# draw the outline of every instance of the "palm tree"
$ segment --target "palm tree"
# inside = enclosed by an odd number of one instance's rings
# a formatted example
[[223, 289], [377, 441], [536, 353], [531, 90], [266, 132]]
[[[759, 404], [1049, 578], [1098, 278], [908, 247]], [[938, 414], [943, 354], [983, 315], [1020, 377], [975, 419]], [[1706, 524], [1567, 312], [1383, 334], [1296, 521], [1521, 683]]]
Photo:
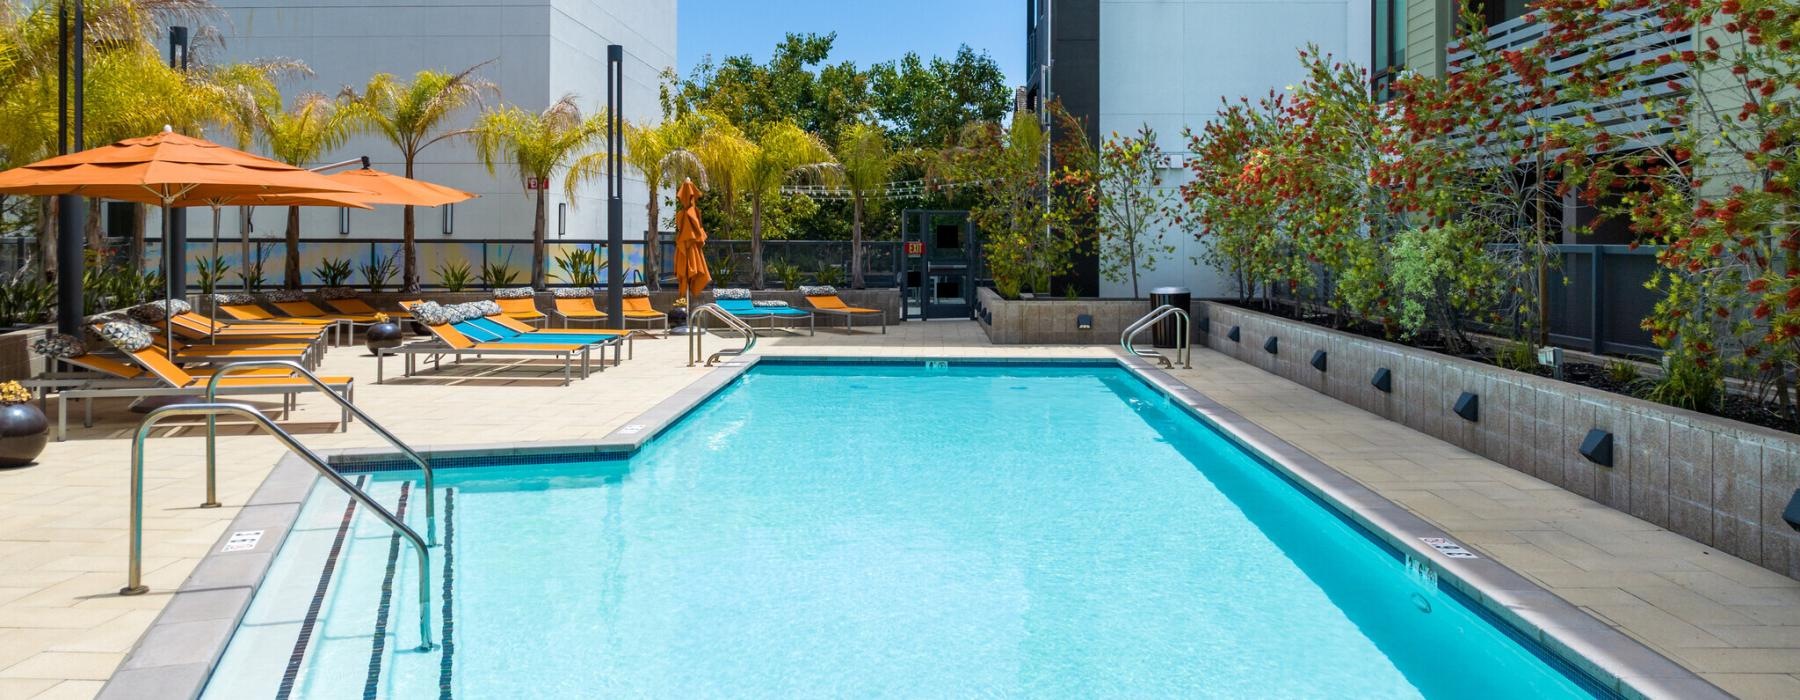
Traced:
[[747, 153], [742, 165], [743, 189], [751, 201], [751, 263], [753, 288], [762, 289], [765, 280], [762, 253], [762, 205], [766, 197], [779, 196], [780, 185], [796, 175], [805, 175], [821, 180], [836, 175], [835, 163], [829, 150], [820, 138], [785, 120], [769, 127]]
[[[343, 109], [343, 99], [334, 100], [318, 93], [303, 94], [296, 99], [293, 108], [282, 110], [279, 93], [274, 93], [271, 99], [254, 100], [244, 109], [250, 122], [260, 134], [272, 158], [299, 167], [318, 160], [327, 152], [340, 146], [357, 130], [358, 122], [352, 118], [351, 110]], [[284, 271], [284, 286], [288, 289], [299, 289], [301, 284], [300, 245], [300, 206], [289, 206], [286, 220], [286, 251]]]
[[[653, 125], [625, 123], [624, 139], [626, 152], [621, 159], [643, 176], [647, 189], [644, 273], [647, 284], [653, 290], [660, 289], [660, 193], [663, 186], [673, 187], [686, 178], [697, 178], [705, 188], [707, 174], [698, 155], [688, 148], [699, 140], [704, 124], [701, 117], [691, 114]], [[572, 200], [582, 182], [604, 176], [605, 154], [601, 152], [579, 157], [570, 167], [565, 182], [567, 196]]]
[[532, 287], [542, 290], [546, 284], [547, 242], [547, 193], [549, 179], [575, 159], [591, 156], [589, 152], [608, 133], [604, 114], [584, 118], [571, 93], [537, 114], [511, 106], [484, 114], [473, 129], [473, 142], [479, 155], [491, 174], [501, 159], [511, 160], [521, 178], [542, 183], [536, 194], [533, 245]]
[[[391, 142], [401, 152], [405, 177], [413, 177], [416, 160], [423, 150], [445, 140], [470, 134], [472, 129], [445, 129], [446, 122], [463, 108], [481, 102], [483, 95], [495, 91], [494, 85], [473, 75], [484, 63], [455, 74], [429, 70], [417, 72], [411, 82], [400, 82], [394, 75], [383, 73], [373, 76], [360, 95], [346, 87], [344, 96], [353, 99], [347, 106], [356, 119]], [[417, 291], [420, 287], [416, 245], [415, 210], [410, 205], [403, 208], [403, 268], [402, 291]]]
[[869, 197], [886, 185], [889, 176], [902, 159], [889, 148], [884, 129], [878, 125], [870, 123], [859, 123], [850, 126], [844, 133], [839, 145], [838, 152], [844, 184], [851, 196], [853, 217], [851, 267], [850, 275], [852, 288], [860, 289], [865, 286], [863, 272], [864, 210], [872, 210], [875, 204]]

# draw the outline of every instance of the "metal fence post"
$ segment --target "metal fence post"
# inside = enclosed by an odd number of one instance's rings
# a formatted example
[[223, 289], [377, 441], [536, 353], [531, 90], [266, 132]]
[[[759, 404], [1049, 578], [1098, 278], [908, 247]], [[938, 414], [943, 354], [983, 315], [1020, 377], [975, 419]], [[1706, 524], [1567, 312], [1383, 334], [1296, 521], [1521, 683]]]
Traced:
[[1603, 320], [1604, 301], [1603, 296], [1605, 287], [1603, 275], [1604, 271], [1603, 259], [1604, 247], [1600, 245], [1594, 245], [1590, 259], [1590, 303], [1591, 307], [1590, 322], [1591, 326], [1590, 341], [1590, 351], [1595, 354], [1602, 354], [1604, 345]]

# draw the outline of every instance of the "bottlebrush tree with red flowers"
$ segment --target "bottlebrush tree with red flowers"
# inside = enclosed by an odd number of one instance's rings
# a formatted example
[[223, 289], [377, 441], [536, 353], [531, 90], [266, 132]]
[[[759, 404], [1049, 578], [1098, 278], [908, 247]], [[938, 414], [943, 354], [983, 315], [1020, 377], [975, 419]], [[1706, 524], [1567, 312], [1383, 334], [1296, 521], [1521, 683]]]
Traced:
[[1800, 115], [1796, 115], [1800, 78], [1800, 4], [1790, 0], [1614, 0], [1604, 11], [1583, 0], [1540, 0], [1538, 10], [1552, 37], [1604, 36], [1650, 23], [1672, 36], [1692, 38], [1625, 72], [1605, 69], [1633, 47], [1602, 43], [1583, 58], [1573, 82], [1587, 102], [1604, 105], [1608, 97], [1633, 94], [1637, 116], [1607, 134], [1619, 144], [1608, 154], [1588, 143], [1590, 165], [1583, 183], [1588, 195], [1612, 194], [1609, 214], [1626, 219], [1640, 240], [1664, 245], [1657, 258], [1661, 268], [1648, 287], [1665, 295], [1644, 325], [1666, 352], [1665, 364], [1689, 386], [1666, 399], [1695, 408], [1709, 408], [1721, 395], [1722, 376], [1733, 373], [1778, 396], [1790, 420], [1797, 419], [1790, 377], [1800, 366], [1800, 199], [1795, 190], [1800, 161]]
[[1332, 281], [1328, 303], [1334, 307], [1337, 320], [1368, 319], [1392, 330], [1393, 321], [1387, 253], [1393, 235], [1404, 227], [1389, 190], [1374, 179], [1381, 165], [1401, 148], [1391, 111], [1375, 96], [1366, 70], [1350, 63], [1336, 62], [1313, 45], [1298, 52], [1305, 79], [1294, 88], [1285, 115], [1289, 135], [1275, 149], [1280, 167], [1272, 170], [1267, 182], [1283, 205], [1275, 211], [1279, 228], [1293, 237], [1292, 243], [1308, 261]]
[[1449, 70], [1440, 78], [1411, 73], [1395, 83], [1393, 104], [1404, 139], [1377, 171], [1377, 179], [1391, 189], [1397, 206], [1419, 218], [1417, 224], [1427, 229], [1454, 226], [1472, 245], [1484, 246], [1501, 274], [1494, 282], [1503, 286], [1503, 306], [1490, 312], [1500, 330], [1518, 329], [1521, 341], [1531, 345], [1548, 343], [1547, 302], [1551, 285], [1564, 284], [1558, 269], [1561, 255], [1555, 246], [1563, 230], [1559, 210], [1572, 173], [1579, 173], [1585, 150], [1567, 148], [1568, 133], [1552, 139], [1557, 130], [1580, 132], [1581, 122], [1570, 125], [1539, 117], [1562, 100], [1564, 86], [1549, 68], [1561, 49], [1546, 41], [1522, 49], [1491, 46], [1483, 16], [1464, 8]]
[[1247, 303], [1262, 290], [1266, 301], [1272, 296], [1265, 292], [1277, 284], [1295, 290], [1311, 280], [1312, 270], [1279, 222], [1284, 201], [1271, 186], [1280, 152], [1291, 131], [1285, 97], [1273, 92], [1255, 103], [1246, 98], [1224, 103], [1216, 117], [1198, 131], [1184, 130], [1192, 156], [1187, 163], [1193, 177], [1180, 188], [1182, 202], [1170, 217], [1204, 244], [1199, 260], [1226, 273], [1233, 280], [1240, 303]]

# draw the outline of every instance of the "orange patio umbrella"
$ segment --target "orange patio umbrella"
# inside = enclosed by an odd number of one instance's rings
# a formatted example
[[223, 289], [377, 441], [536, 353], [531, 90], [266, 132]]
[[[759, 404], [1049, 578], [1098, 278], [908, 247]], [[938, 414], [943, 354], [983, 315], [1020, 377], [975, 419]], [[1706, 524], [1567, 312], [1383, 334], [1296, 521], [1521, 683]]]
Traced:
[[[0, 193], [28, 195], [74, 195], [151, 204], [163, 207], [164, 244], [169, 240], [169, 208], [250, 195], [304, 193], [355, 193], [359, 191], [322, 175], [197, 138], [179, 134], [166, 127], [163, 132], [147, 137], [129, 139], [75, 153], [55, 157], [0, 173]], [[175, 297], [173, 288], [165, 288], [166, 299]], [[80, 309], [59, 309], [59, 313], [80, 313]], [[165, 283], [173, 278], [165, 273]]]
[[676, 248], [673, 268], [681, 295], [691, 309], [692, 297], [702, 291], [712, 280], [704, 252], [707, 234], [703, 227], [697, 205], [701, 192], [691, 180], [684, 180], [677, 193], [680, 212], [676, 218]]
[[479, 196], [461, 190], [371, 169], [365, 164], [363, 168], [334, 174], [329, 177], [343, 185], [368, 193], [357, 195], [361, 201], [371, 204], [418, 206], [432, 207], [462, 202]]

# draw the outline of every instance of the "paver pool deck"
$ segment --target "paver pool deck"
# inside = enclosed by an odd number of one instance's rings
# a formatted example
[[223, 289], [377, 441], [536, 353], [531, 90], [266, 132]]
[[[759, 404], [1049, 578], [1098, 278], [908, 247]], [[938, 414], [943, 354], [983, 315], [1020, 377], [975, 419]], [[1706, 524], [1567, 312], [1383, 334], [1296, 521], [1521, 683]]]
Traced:
[[[1193, 369], [1171, 373], [1224, 405], [1734, 694], [1747, 698], [1800, 698], [1800, 583], [1216, 353], [1196, 348]], [[130, 435], [139, 420], [120, 401], [102, 402], [95, 428], [83, 429], [75, 416], [69, 442], [52, 443], [35, 466], [0, 471], [0, 699], [92, 697], [169, 599], [284, 452], [272, 439], [226, 425], [219, 444], [219, 509], [202, 509], [203, 442], [192, 425], [159, 432], [147, 449], [144, 565], [148, 596], [120, 597], [125, 578]], [[418, 446], [600, 438], [702, 376], [708, 370], [685, 367], [686, 341], [638, 340], [635, 359], [567, 387], [558, 386], [561, 371], [494, 362], [375, 385], [375, 361], [358, 348], [334, 348], [319, 373], [357, 377], [357, 404], [403, 439]], [[758, 342], [762, 354], [939, 357], [1114, 357], [1107, 346], [992, 346], [974, 322], [899, 323], [886, 334], [823, 331], [813, 337], [773, 334]], [[315, 449], [384, 446], [378, 437], [358, 424], [338, 433], [337, 411], [318, 396], [306, 396], [284, 426]], [[708, 338], [709, 350], [734, 346], [731, 339]]]

